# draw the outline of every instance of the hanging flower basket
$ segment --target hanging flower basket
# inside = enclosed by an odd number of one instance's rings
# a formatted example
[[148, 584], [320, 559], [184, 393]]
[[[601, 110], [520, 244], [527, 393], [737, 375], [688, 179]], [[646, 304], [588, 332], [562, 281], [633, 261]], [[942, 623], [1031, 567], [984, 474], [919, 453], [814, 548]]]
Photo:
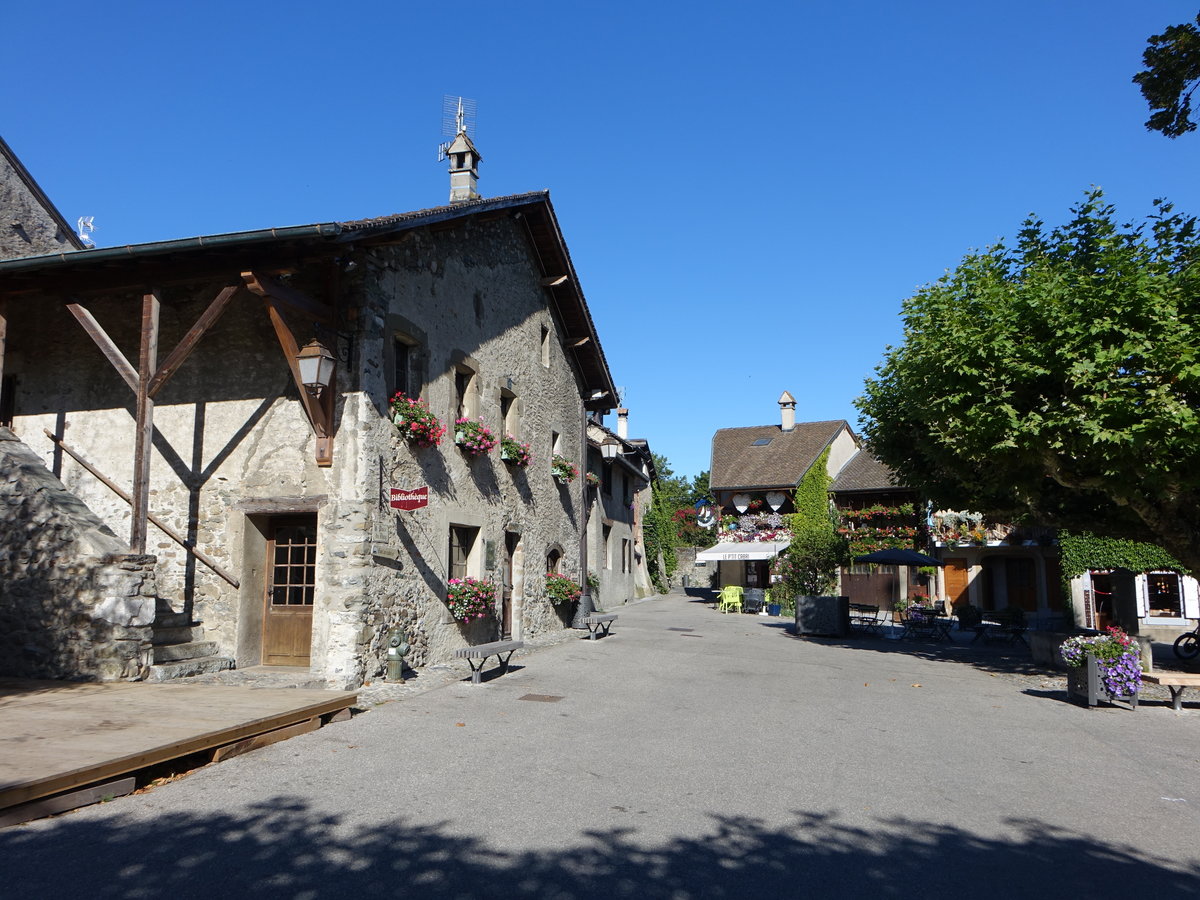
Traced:
[[566, 576], [556, 573], [546, 573], [545, 580], [546, 594], [551, 603], [555, 605], [564, 605], [573, 603], [578, 601], [581, 595], [581, 586]]
[[502, 460], [519, 468], [529, 467], [533, 459], [529, 443], [519, 442], [510, 435], [506, 435], [500, 442]]
[[476, 456], [485, 455], [497, 446], [498, 442], [492, 433], [481, 421], [460, 418], [455, 421], [455, 443], [466, 452]]
[[447, 606], [455, 619], [464, 622], [483, 618], [493, 611], [496, 593], [495, 585], [490, 582], [477, 580], [469, 577], [462, 579], [449, 579], [447, 591]]
[[398, 391], [392, 398], [389, 405], [392, 415], [392, 421], [402, 437], [421, 447], [432, 447], [438, 445], [446, 429], [429, 409], [427, 404], [422, 398], [413, 399]]
[[587, 484], [592, 487], [597, 487], [600, 485], [601, 481], [600, 477], [596, 474], [590, 471], [585, 474], [585, 479]]
[[1079, 696], [1089, 707], [1097, 705], [1102, 696], [1111, 702], [1136, 707], [1137, 697], [1141, 684], [1140, 648], [1137, 642], [1119, 628], [1109, 627], [1106, 634], [1094, 635], [1078, 635], [1067, 639], [1060, 647], [1060, 656], [1068, 667], [1068, 691], [1071, 696]]
[[552, 457], [551, 467], [553, 476], [562, 484], [567, 484], [571, 482], [578, 476], [579, 472], [578, 468], [571, 462], [564, 457], [556, 454]]

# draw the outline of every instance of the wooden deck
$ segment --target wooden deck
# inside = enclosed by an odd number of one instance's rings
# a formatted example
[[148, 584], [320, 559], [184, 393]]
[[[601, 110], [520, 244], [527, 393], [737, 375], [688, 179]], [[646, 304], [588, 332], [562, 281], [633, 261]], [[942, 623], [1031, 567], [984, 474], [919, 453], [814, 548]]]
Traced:
[[0, 679], [0, 812], [36, 800], [99, 783], [198, 752], [226, 748], [213, 756], [220, 758], [320, 727], [321, 721], [350, 708], [358, 697], [353, 693], [324, 690], [268, 689], [204, 684], [80, 683]]

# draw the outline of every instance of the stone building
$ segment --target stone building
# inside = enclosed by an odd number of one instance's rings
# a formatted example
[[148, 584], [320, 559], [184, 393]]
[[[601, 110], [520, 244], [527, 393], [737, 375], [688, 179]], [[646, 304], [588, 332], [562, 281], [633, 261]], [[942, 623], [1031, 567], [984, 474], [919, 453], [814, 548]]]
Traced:
[[84, 249], [81, 241], [5, 141], [0, 137], [0, 210], [3, 214], [3, 221], [0, 225], [0, 259], [4, 259]]
[[594, 605], [606, 610], [656, 593], [650, 578], [643, 537], [643, 524], [646, 512], [652, 500], [651, 485], [656, 477], [651, 450], [646, 440], [628, 439], [628, 410], [620, 407], [617, 411], [617, 430], [613, 431], [596, 421], [588, 425], [589, 445], [587, 469], [595, 481], [587, 531], [587, 555], [589, 571], [596, 576], [600, 591]]
[[[219, 235], [0, 262], [0, 324], [7, 327], [7, 345], [0, 345], [0, 373], [12, 382], [10, 429], [116, 536], [128, 535], [131, 556], [157, 556], [156, 644], [209, 645], [241, 667], [264, 663], [305, 667], [332, 686], [353, 687], [382, 672], [390, 634], [398, 629], [410, 644], [413, 666], [446, 659], [455, 648], [508, 634], [519, 638], [566, 626], [570, 615], [545, 601], [542, 574], [553, 566], [578, 578], [586, 481], [563, 486], [550, 474], [552, 454], [586, 464], [587, 423], [615, 405], [616, 390], [547, 193], [532, 193], [455, 204], [391, 217]], [[503, 461], [495, 450], [476, 456], [455, 444], [454, 421], [462, 417], [529, 444], [534, 459], [527, 468]], [[438, 446], [426, 447], [401, 435], [388, 402], [398, 392], [423, 400], [448, 431]], [[494, 615], [464, 623], [454, 619], [446, 603], [448, 579], [467, 575], [497, 585]], [[0, 668], [11, 673], [28, 667], [19, 647], [7, 647]], [[428, 498], [423, 508], [394, 509], [393, 490]], [[310, 360], [334, 365], [327, 387], [305, 370]], [[56, 674], [109, 678], [96, 669]]]

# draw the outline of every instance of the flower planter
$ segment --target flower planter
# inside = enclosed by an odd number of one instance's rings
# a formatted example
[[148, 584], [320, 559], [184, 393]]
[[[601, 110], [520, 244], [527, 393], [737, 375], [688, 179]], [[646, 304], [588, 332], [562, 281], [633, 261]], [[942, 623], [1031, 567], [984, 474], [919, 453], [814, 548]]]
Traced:
[[1093, 654], [1087, 653], [1082, 665], [1068, 668], [1067, 673], [1067, 685], [1069, 698], [1080, 700], [1088, 708], [1098, 706], [1101, 700], [1129, 709], [1137, 709], [1137, 693], [1126, 695], [1115, 695], [1106, 688], [1098, 659]]
[[782, 605], [777, 603], [769, 603], [767, 606], [767, 612], [769, 616], [779, 617], [781, 613]]

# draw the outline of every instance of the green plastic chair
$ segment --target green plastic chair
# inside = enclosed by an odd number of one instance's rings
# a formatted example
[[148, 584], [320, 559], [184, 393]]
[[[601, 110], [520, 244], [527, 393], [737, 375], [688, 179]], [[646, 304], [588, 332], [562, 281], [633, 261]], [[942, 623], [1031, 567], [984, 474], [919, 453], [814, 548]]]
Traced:
[[743, 589], [739, 586], [727, 586], [721, 589], [719, 596], [718, 611], [725, 613], [735, 611], [740, 613], [742, 608], [742, 599]]

